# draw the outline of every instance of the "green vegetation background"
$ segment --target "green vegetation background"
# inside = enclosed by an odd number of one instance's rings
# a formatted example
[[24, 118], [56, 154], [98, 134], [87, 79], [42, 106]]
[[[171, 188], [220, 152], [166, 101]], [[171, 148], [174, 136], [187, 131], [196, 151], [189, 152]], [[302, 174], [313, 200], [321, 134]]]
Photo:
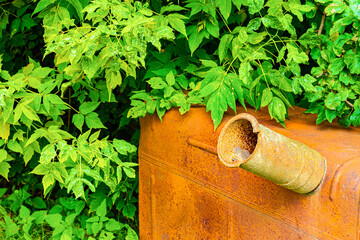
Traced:
[[345, 127], [360, 125], [360, 56], [359, 52], [360, 0], [206, 0], [168, 1], [154, 0], [141, 2], [109, 0], [51, 0], [29, 1], [22, 0], [0, 1], [0, 237], [7, 239], [138, 239], [138, 205], [137, 147], [139, 138], [138, 117], [156, 113], [161, 119], [167, 110], [175, 106], [184, 115], [193, 104], [205, 105], [217, 127], [228, 108], [236, 109], [236, 104], [268, 109], [270, 116], [285, 127], [288, 108], [299, 106], [306, 108], [306, 113], [317, 114], [316, 124], [335, 121]]

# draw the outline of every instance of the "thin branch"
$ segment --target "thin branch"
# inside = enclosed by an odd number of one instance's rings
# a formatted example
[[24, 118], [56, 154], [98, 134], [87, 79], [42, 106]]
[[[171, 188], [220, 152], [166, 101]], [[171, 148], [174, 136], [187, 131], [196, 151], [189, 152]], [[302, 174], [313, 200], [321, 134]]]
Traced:
[[354, 108], [354, 105], [350, 102], [347, 100], [345, 100], [346, 105], [347, 104], [352, 108]]
[[325, 13], [323, 13], [320, 26], [318, 32], [318, 36], [320, 36], [324, 27], [325, 21], [325, 15], [326, 17]]

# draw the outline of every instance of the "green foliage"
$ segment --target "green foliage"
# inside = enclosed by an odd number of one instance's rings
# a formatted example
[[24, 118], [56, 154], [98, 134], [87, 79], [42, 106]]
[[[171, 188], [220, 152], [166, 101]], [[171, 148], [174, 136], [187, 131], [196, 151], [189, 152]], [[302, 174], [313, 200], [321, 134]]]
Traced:
[[[325, 120], [331, 122], [337, 117], [339, 124], [359, 126], [359, 83], [358, 79], [360, 59], [356, 51], [358, 47], [359, 11], [355, 2], [318, 1], [280, 0], [258, 1], [231, 1], [227, 0], [207, 1], [189, 0], [183, 5], [177, 7], [173, 5], [161, 7], [159, 11], [171, 15], [171, 10], [176, 11], [177, 16], [182, 14], [187, 32], [178, 31], [175, 40], [167, 45], [161, 52], [153, 52], [146, 62], [147, 68], [144, 72], [144, 79], [149, 85], [150, 91], [141, 90], [134, 92], [128, 116], [133, 117], [145, 116], [146, 113], [153, 114], [156, 110], [160, 118], [171, 107], [178, 107], [182, 114], [189, 110], [191, 104], [204, 104], [214, 120], [215, 128], [220, 124], [223, 114], [229, 107], [235, 110], [235, 101], [249, 105], [255, 108], [268, 107], [269, 115], [284, 126], [288, 108], [296, 104], [310, 109], [306, 112], [319, 114], [317, 124]], [[170, 71], [174, 75], [175, 83], [169, 84], [165, 78]]]
[[[106, 198], [105, 192], [100, 189], [89, 198], [88, 202], [70, 197], [60, 197], [54, 203], [46, 202], [39, 197], [34, 197], [27, 191], [27, 187], [17, 190], [10, 195], [6, 195], [7, 188], [1, 188], [0, 192], [3, 197], [0, 200], [0, 236], [7, 239], [106, 239], [122, 239], [133, 240], [138, 239], [136, 232], [127, 224], [115, 219], [114, 213], [120, 213], [123, 207], [124, 217], [134, 218], [136, 208], [131, 203], [127, 203], [122, 207], [123, 203], [112, 198]], [[133, 206], [130, 212], [128, 210], [129, 206]]]
[[189, 0], [182, 2], [98, 0], [41, 0], [35, 3], [17, 0], [0, 4], [0, 185], [0, 236], [9, 239], [137, 239], [137, 165], [135, 161], [139, 131], [137, 121], [130, 119], [156, 113], [161, 120], [166, 111], [173, 107], [178, 108], [181, 114], [187, 113], [192, 105], [204, 105], [211, 114], [215, 129], [219, 126], [225, 112], [230, 109], [235, 111], [238, 104], [256, 109], [267, 108], [271, 117], [284, 126], [288, 108], [298, 105], [307, 108], [308, 113], [319, 114], [316, 123], [337, 121], [344, 126], [360, 126], [360, 90], [359, 21], [360, 13], [358, 1], [262, 0], [217, 0], [211, 1]]

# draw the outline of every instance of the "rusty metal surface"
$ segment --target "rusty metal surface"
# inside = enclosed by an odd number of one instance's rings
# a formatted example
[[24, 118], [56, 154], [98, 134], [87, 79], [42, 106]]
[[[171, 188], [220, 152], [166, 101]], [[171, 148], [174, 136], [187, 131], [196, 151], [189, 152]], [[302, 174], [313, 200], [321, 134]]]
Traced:
[[240, 167], [277, 184], [298, 193], [305, 194], [312, 192], [319, 186], [323, 179], [326, 171], [326, 160], [318, 152], [302, 143], [284, 136], [258, 123], [257, 119], [252, 115], [245, 113], [241, 113], [230, 119], [222, 129], [217, 144], [218, 155], [223, 164], [229, 167]]
[[[304, 196], [279, 186], [261, 177], [240, 168], [229, 168], [222, 164], [216, 154], [217, 139], [226, 122], [235, 114], [228, 114], [218, 129], [214, 132], [211, 118], [204, 108], [195, 108], [181, 117], [177, 110], [168, 112], [161, 123], [156, 116], [148, 116], [141, 120], [141, 131], [139, 155], [140, 171], [139, 181], [140, 239], [359, 239], [360, 163], [360, 130], [352, 128], [344, 129], [335, 125], [325, 124], [315, 127], [315, 116], [303, 115], [299, 108], [289, 112], [290, 120], [286, 122], [287, 130], [269, 119], [267, 112], [248, 110], [248, 113], [254, 115], [260, 123], [278, 133], [305, 144], [319, 152], [327, 161], [327, 171], [323, 183], [315, 193], [309, 196]], [[239, 107], [238, 113], [246, 112]]]

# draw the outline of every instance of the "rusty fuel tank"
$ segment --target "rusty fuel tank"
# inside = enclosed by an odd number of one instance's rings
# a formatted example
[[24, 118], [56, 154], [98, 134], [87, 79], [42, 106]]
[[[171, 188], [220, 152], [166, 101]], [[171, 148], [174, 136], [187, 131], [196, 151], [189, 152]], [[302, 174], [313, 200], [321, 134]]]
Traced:
[[[226, 125], [236, 114], [227, 114], [218, 129], [214, 132], [211, 118], [204, 108], [198, 107], [181, 116], [177, 110], [170, 110], [164, 117], [162, 122], [155, 116], [147, 116], [141, 120], [141, 132], [139, 154], [140, 171], [139, 186], [140, 239], [251, 239], [360, 239], [359, 215], [360, 189], [360, 129], [352, 128], [345, 129], [334, 124], [315, 125], [316, 116], [301, 114], [305, 110], [298, 108], [289, 111], [290, 120], [286, 122], [286, 129], [271, 120], [267, 112], [248, 109], [247, 113], [255, 117], [257, 122], [277, 134], [283, 135], [296, 143], [304, 144], [306, 151], [300, 151], [298, 159], [309, 160], [304, 154], [313, 148], [316, 160], [310, 161], [317, 176], [324, 172], [324, 157], [327, 163], [327, 170], [320, 186], [318, 177], [304, 191], [296, 191], [305, 184], [300, 183], [287, 189], [279, 185], [285, 185], [297, 176], [304, 175], [297, 172], [284, 180], [276, 182], [257, 172], [253, 173], [241, 168], [228, 167], [219, 160], [218, 153], [219, 135]], [[250, 161], [241, 161], [236, 144], [230, 148], [230, 160], [224, 157], [223, 162], [233, 161], [237, 164]], [[273, 143], [274, 154], [282, 149], [276, 141], [266, 143], [269, 154]], [[254, 149], [248, 149], [250, 155], [244, 158], [254, 159], [257, 145]], [[317, 190], [310, 195], [298, 194], [313, 191], [313, 187]], [[238, 113], [245, 113], [244, 109], [238, 108]], [[290, 158], [285, 163], [294, 160]], [[220, 157], [222, 151], [219, 146]], [[258, 136], [257, 141], [261, 141]]]

